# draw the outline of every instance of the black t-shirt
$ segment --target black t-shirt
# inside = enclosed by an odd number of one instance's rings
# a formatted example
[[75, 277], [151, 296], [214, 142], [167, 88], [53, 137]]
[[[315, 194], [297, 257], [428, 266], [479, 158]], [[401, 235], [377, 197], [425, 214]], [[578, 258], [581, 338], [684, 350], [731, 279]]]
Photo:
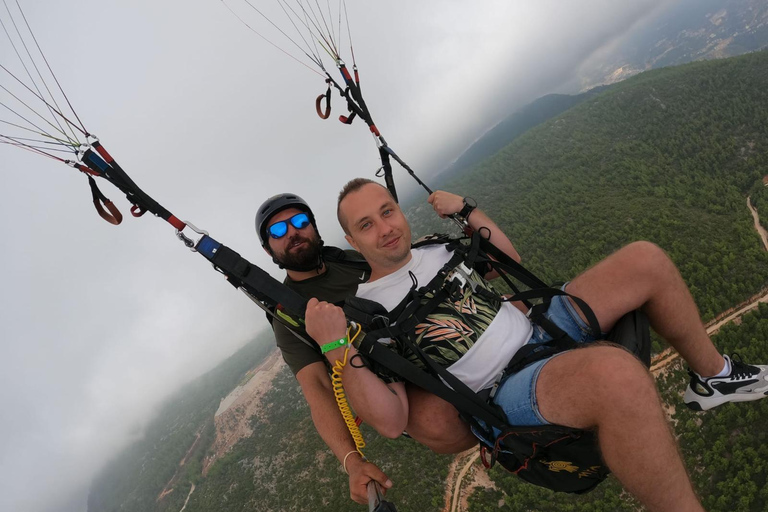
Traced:
[[[358, 285], [368, 280], [370, 271], [361, 267], [361, 263], [346, 263], [342, 260], [345, 256], [351, 260], [362, 261], [361, 256], [356, 252], [349, 250], [343, 252], [339, 250], [337, 255], [341, 261], [325, 259], [326, 272], [317, 276], [301, 281], [293, 281], [287, 276], [283, 283], [304, 298], [314, 298], [341, 306], [347, 297], [355, 295]], [[287, 327], [276, 319], [272, 324], [277, 346], [281, 351], [284, 360], [294, 374], [309, 364], [320, 361], [325, 363], [326, 359], [322, 355], [319, 348], [306, 333], [302, 322], [294, 329], [311, 343], [312, 347], [300, 339]]]

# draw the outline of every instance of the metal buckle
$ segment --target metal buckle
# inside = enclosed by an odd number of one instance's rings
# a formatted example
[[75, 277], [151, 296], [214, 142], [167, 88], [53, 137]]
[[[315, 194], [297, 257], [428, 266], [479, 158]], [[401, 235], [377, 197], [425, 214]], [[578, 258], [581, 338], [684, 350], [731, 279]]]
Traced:
[[447, 282], [454, 281], [458, 282], [462, 290], [468, 284], [473, 293], [476, 292], [478, 284], [470, 279], [471, 270], [462, 262], [453, 269], [447, 277]]
[[208, 236], [209, 234], [207, 231], [199, 229], [188, 221], [184, 221], [185, 225], [185, 229], [188, 228], [198, 234], [202, 236], [196, 240], [194, 240], [183, 233], [183, 230], [176, 230], [176, 235], [184, 244], [188, 248], [193, 252], [197, 252], [196, 246], [202, 238], [204, 236]]
[[498, 390], [500, 383], [506, 372], [502, 371], [495, 379], [490, 392], [489, 394], [488, 401], [492, 401], [496, 394]]

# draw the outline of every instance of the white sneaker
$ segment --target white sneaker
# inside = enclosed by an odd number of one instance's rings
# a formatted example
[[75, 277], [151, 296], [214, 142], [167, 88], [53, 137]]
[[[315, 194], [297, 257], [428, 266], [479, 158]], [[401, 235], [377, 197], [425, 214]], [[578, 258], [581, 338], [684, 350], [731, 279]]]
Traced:
[[690, 369], [691, 380], [684, 394], [684, 402], [691, 409], [699, 411], [708, 410], [727, 402], [740, 402], [757, 400], [768, 396], [768, 366], [762, 365], [749, 365], [742, 362], [738, 354], [733, 354], [737, 361], [726, 355], [722, 357], [729, 361], [732, 370], [728, 376], [703, 378]]

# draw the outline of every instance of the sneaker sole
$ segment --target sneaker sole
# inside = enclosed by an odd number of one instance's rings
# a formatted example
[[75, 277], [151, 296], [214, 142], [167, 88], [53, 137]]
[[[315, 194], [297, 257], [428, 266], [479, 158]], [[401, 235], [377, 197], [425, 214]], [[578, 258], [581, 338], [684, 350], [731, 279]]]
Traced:
[[685, 405], [691, 409], [697, 411], [706, 411], [728, 402], [743, 402], [759, 400], [768, 396], [768, 391], [766, 391], [761, 394], [752, 393], [748, 394], [739, 394], [727, 395], [717, 398], [709, 399], [702, 403], [697, 401], [685, 402]]

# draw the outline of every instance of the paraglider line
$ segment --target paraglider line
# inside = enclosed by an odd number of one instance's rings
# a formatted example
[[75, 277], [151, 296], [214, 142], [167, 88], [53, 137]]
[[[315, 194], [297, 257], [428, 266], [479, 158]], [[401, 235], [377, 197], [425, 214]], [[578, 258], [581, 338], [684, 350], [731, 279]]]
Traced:
[[[52, 106], [43, 98], [1, 64], [0, 65], [0, 69], [3, 69], [7, 73], [32, 94], [36, 97], [63, 119], [71, 126], [75, 128], [87, 137], [89, 134], [84, 129], [73, 123], [57, 109]], [[22, 101], [12, 94], [9, 90], [2, 86], [0, 86], [15, 98], [21, 102]], [[40, 117], [43, 118], [30, 107], [24, 104]], [[65, 133], [61, 133], [66, 137], [69, 136]], [[53, 126], [48, 120], [45, 121]]]
[[7, 139], [5, 140], [0, 140], [0, 143], [12, 145], [53, 159], [65, 163], [68, 161], [64, 159], [51, 154], [36, 147], [26, 144], [19, 142], [13, 138], [0, 134], [0, 139]]
[[[310, 20], [315, 29], [317, 35], [322, 38], [327, 47], [326, 50], [334, 59], [338, 59], [339, 57], [338, 51], [333, 41], [331, 34], [324, 33], [320, 26], [320, 20], [309, 2], [307, 6], [311, 15]], [[306, 15], [307, 11], [302, 2], [299, 2], [299, 5]], [[325, 25], [325, 21], [323, 17], [323, 22]], [[320, 10], [319, 4], [317, 9]], [[322, 18], [322, 11], [321, 13], [320, 12]]]
[[[24, 13], [19, 4], [18, 0], [15, 1], [35, 44], [49, 71], [70, 109], [79, 123], [80, 124], [79, 128], [82, 133], [87, 136], [88, 132], [70, 102], [66, 94], [60, 84], [56, 76], [48, 62], [34, 34], [31, 29]], [[76, 126], [58, 111], [56, 112], [71, 125]]]
[[[304, 35], [294, 21], [295, 16], [301, 24], [301, 21], [295, 11], [288, 6], [284, 2], [280, 0], [276, 0], [278, 4], [281, 8], [286, 16], [286, 17], [294, 27], [294, 28], [312, 54], [313, 62], [318, 65], [321, 61], [318, 55], [316, 44], [315, 47], [314, 52], [312, 52], [309, 42], [306, 39]], [[294, 17], [291, 16], [286, 9], [286, 7], [294, 13]], [[303, 23], [305, 27], [311, 34], [311, 31], [305, 22]], [[314, 44], [314, 40], [312, 37], [311, 39]]]
[[343, 2], [344, 12], [344, 16], [346, 23], [351, 54], [353, 63], [353, 66], [356, 70], [356, 64], [355, 59], [352, 39], [351, 32], [347, 10], [346, 0], [340, 0]]
[[[11, 138], [18, 141], [33, 142], [39, 144], [48, 145], [40, 147], [41, 150], [44, 147], [49, 149], [52, 151], [58, 151], [77, 154], [77, 150], [75, 146], [54, 141], [37, 139], [33, 138], [25, 137], [18, 137], [16, 136], [12, 137], [3, 135], [6, 137]], [[49, 146], [54, 146], [67, 147], [69, 149], [58, 149]]]
[[[37, 125], [7, 105], [3, 102], [0, 102], [0, 105], [8, 110], [37, 129], [42, 134], [49, 136], [47, 132]], [[26, 107], [33, 113], [39, 117], [47, 123], [57, 131], [60, 131], [53, 124], [38, 113], [28, 105], [19, 99], [14, 95], [8, 91], [13, 97], [17, 99], [20, 103]], [[69, 139], [67, 134], [63, 132], [59, 132], [68, 139]], [[0, 85], [0, 88], [7, 90], [4, 86]], [[74, 143], [74, 142], [70, 140], [70, 143]], [[5, 121], [8, 124], [12, 124]]]
[[[29, 132], [38, 135], [52, 139], [49, 141], [39, 141], [51, 144], [57, 144], [64, 145], [70, 147], [75, 147], [75, 143], [69, 140], [65, 140], [56, 138], [49, 134], [43, 131], [35, 131], [28, 127], [24, 126], [4, 120], [0, 120], [0, 123], [6, 124]], [[23, 138], [19, 138], [19, 140], [24, 140]], [[8, 108], [3, 104], [4, 107]]]
[[[242, 23], [250, 30], [266, 42], [289, 57], [316, 74], [323, 76], [322, 74], [282, 48], [260, 33], [251, 26], [227, 4], [225, 0], [222, 0], [222, 4]], [[308, 55], [299, 47], [302, 52], [316, 64], [313, 58]]]
[[[293, 39], [284, 31], [279, 27], [260, 10], [256, 7], [248, 0], [244, 0], [246, 4], [254, 10], [261, 16], [285, 37], [298, 48], [301, 52], [305, 54], [309, 59], [314, 61], [310, 55]], [[272, 44], [277, 47], [274, 43], [270, 43]], [[266, 39], [263, 35], [262, 38]]]
[[[335, 43], [335, 35], [332, 30], [332, 22], [331, 24], [331, 28], [329, 28], [328, 23], [323, 12], [318, 0], [314, 0], [317, 7], [317, 10], [328, 35], [328, 37], [336, 54], [338, 55], [338, 49]], [[328, 3], [329, 13], [329, 20], [330, 18], [330, 6]]]
[[[6, 10], [13, 25], [16, 31], [18, 38], [25, 50], [30, 62], [34, 68], [40, 80], [47, 91], [54, 105], [61, 110], [41, 73], [27, 45], [5, 0], [3, 0]], [[5, 25], [0, 18], [0, 24], [2, 25], [8, 39], [26, 73], [38, 94], [42, 97], [42, 93], [26, 64]], [[59, 119], [53, 116], [53, 110], [48, 106], [49, 112], [54, 118], [62, 133], [66, 130], [61, 124]], [[74, 137], [74, 132], [71, 133]]]
[[[315, 63], [323, 69], [322, 61], [318, 55], [317, 43], [334, 59], [334, 54], [329, 48], [331, 45], [318, 26], [316, 16], [313, 11], [311, 16], [304, 7], [301, 1], [297, 2], [304, 15], [304, 19], [303, 21], [297, 12], [286, 2], [280, 0], [276, 0], [282, 5], [285, 5], [304, 26], [312, 38], [315, 51], [314, 53], [317, 60]], [[323, 39], [324, 43], [318, 40], [318, 36]]]
[[[22, 105], [31, 111], [31, 112], [44, 121], [56, 131], [60, 133], [71, 142], [74, 143], [67, 134], [59, 129], [47, 119], [30, 106], [8, 90], [5, 86], [0, 85], [0, 89], [4, 90], [14, 98]], [[4, 103], [0, 102], [1, 105], [28, 123], [47, 135], [45, 131], [34, 123], [14, 110]]]

